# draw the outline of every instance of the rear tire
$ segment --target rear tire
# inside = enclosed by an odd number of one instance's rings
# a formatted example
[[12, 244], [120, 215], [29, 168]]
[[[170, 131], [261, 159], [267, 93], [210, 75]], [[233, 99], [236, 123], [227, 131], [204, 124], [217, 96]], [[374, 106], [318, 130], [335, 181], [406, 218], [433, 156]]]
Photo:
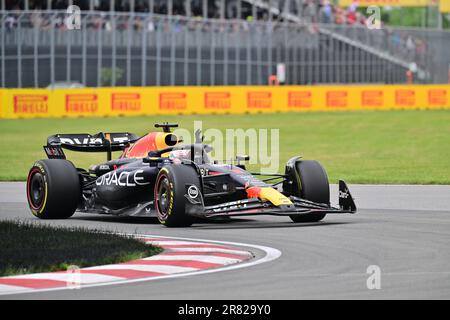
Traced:
[[66, 160], [58, 159], [46, 159], [37, 161], [30, 170], [27, 180], [27, 197], [29, 206], [33, 215], [41, 219], [66, 219], [73, 215], [81, 198], [81, 187], [78, 173], [72, 163]]
[[178, 165], [167, 165], [161, 169], [156, 179], [154, 194], [154, 201], [159, 222], [168, 227], [188, 227], [194, 222], [194, 218], [186, 214], [186, 201], [185, 197], [186, 191], [186, 184], [195, 185], [200, 191], [200, 181], [197, 173], [195, 169], [187, 165]]
[[[300, 178], [300, 186], [298, 186], [299, 194], [294, 195], [303, 199], [319, 203], [328, 204], [330, 203], [330, 197], [328, 177], [323, 167], [319, 162], [311, 160], [304, 160], [296, 162], [295, 166]], [[290, 216], [291, 220], [297, 223], [306, 222], [317, 222], [323, 219], [327, 215], [314, 213], [312, 214], [299, 215], [293, 216], [295, 215]]]

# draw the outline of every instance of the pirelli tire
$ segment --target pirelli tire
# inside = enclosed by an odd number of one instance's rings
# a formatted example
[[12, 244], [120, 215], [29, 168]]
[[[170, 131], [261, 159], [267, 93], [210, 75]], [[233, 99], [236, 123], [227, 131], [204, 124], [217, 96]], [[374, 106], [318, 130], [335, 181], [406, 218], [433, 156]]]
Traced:
[[179, 165], [172, 164], [163, 167], [157, 175], [154, 191], [154, 201], [158, 219], [161, 224], [167, 227], [186, 227], [191, 226], [194, 221], [193, 217], [186, 214], [185, 209], [186, 211], [186, 185], [193, 185], [197, 187], [197, 193], [200, 188], [200, 182], [198, 174], [194, 168], [188, 165], [178, 164]]
[[[300, 193], [295, 196], [318, 203], [329, 204], [330, 200], [329, 181], [325, 170], [318, 161], [310, 160], [302, 160], [296, 162], [295, 166], [300, 179], [300, 184], [297, 189]], [[327, 214], [312, 213], [310, 214], [289, 216], [293, 221], [297, 223], [317, 222], [323, 219]]]
[[72, 163], [66, 160], [60, 159], [48, 159], [36, 161], [29, 172], [27, 180], [27, 200], [32, 213], [37, 217], [41, 219], [65, 219], [71, 217], [77, 208], [81, 198], [81, 186], [79, 176], [76, 169]]

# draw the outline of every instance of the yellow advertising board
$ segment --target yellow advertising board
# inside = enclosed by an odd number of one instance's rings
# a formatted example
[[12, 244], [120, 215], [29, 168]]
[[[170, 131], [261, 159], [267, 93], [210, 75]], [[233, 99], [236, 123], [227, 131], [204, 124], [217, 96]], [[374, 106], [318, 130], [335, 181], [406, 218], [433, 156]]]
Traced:
[[450, 13], [450, 0], [440, 0], [440, 11], [443, 13]]
[[450, 85], [369, 85], [337, 86], [227, 86], [205, 87], [132, 87], [69, 89], [0, 89], [0, 118], [8, 119], [48, 117], [90, 117], [152, 115], [203, 114], [293, 112], [363, 110], [420, 109], [450, 109]]
[[[339, 5], [345, 7], [350, 6], [353, 2], [357, 2], [360, 7], [377, 6], [382, 6], [403, 7], [424, 7], [438, 4], [440, 0], [356, 0], [358, 1], [352, 0], [339, 0]], [[441, 2], [445, 2], [449, 0], [441, 0]]]

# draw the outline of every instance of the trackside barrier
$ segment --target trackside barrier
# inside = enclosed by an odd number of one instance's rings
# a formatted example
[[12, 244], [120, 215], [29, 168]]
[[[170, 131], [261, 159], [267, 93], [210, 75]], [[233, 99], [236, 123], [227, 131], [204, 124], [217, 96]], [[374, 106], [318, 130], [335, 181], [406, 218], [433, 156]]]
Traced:
[[224, 114], [286, 112], [295, 111], [324, 111], [414, 109], [450, 109], [450, 85], [363, 85], [359, 86], [226, 86], [204, 87], [125, 87], [69, 89], [0, 89], [0, 118], [10, 119], [19, 118], [111, 116], [190, 114]]

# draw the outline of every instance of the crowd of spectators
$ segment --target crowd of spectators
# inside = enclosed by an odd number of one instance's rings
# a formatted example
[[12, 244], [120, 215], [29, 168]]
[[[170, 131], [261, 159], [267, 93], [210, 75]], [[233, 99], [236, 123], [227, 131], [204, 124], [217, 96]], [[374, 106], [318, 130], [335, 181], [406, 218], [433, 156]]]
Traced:
[[[90, 10], [91, 8], [96, 11], [110, 11], [110, 0], [73, 0], [71, 4], [79, 6], [81, 10]], [[153, 12], [159, 14], [168, 14], [168, 4], [167, 0], [153, 0]], [[114, 0], [114, 12], [126, 12], [130, 11], [131, 0]], [[25, 0], [5, 0], [6, 10], [25, 10]], [[29, 0], [28, 3], [30, 10], [39, 9], [47, 10], [48, 9], [49, 0]], [[182, 15], [186, 14], [185, 9], [185, 0], [173, 0], [172, 13], [175, 15]], [[145, 0], [134, 0], [134, 12], [143, 13], [150, 11], [149, 5], [149, 1]], [[50, 0], [52, 10], [65, 10], [69, 4], [69, 0]], [[202, 0], [191, 0], [191, 10], [193, 15], [201, 14], [202, 8]], [[217, 10], [216, 0], [212, 1], [208, 0], [208, 7], [212, 11], [211, 15], [215, 15], [213, 11]]]
[[[133, 29], [137, 31], [143, 31], [152, 32], [158, 29], [181, 31], [185, 29], [222, 32], [226, 31], [231, 32], [251, 31], [255, 27], [251, 22], [255, 20], [262, 21], [270, 20], [267, 10], [258, 9], [254, 18], [255, 10], [246, 2], [242, 0], [241, 19], [237, 19], [237, 10], [235, 6], [226, 7], [227, 23], [217, 22], [213, 23], [201, 20], [203, 0], [191, 0], [191, 13], [196, 19], [184, 19], [186, 9], [184, 0], [173, 0], [172, 12], [174, 17], [170, 19], [165, 19], [160, 16], [149, 17], [144, 14], [138, 14], [133, 16], [125, 15], [118, 15], [113, 20], [109, 14], [110, 0], [93, 0], [92, 5], [88, 0], [73, 0], [72, 3], [79, 6], [83, 10], [89, 10], [91, 4], [96, 12], [87, 15], [83, 20], [88, 29], [100, 29], [108, 31]], [[329, 0], [302, 0], [299, 7], [297, 1], [280, 0], [272, 3], [277, 4], [280, 12], [287, 11], [298, 17], [309, 26], [308, 30], [312, 33], [317, 32], [317, 24], [332, 24], [336, 26], [365, 26], [367, 21], [365, 16], [358, 9], [357, 0], [346, 9], [335, 5]], [[382, 44], [387, 46], [391, 52], [401, 55], [411, 61], [426, 53], [426, 41], [408, 34], [396, 32], [383, 25], [384, 38], [388, 41]], [[46, 12], [48, 0], [29, 0], [29, 8], [33, 12], [20, 21], [22, 27], [36, 27], [44, 30], [53, 27], [61, 29], [66, 28], [64, 21], [65, 13], [55, 14]], [[16, 28], [18, 23], [18, 12], [24, 9], [24, 1], [5, 0], [6, 9], [17, 11], [7, 15], [4, 19], [5, 29], [10, 30]], [[218, 0], [208, 0], [208, 17], [218, 18], [220, 13]], [[162, 15], [167, 14], [167, 0], [154, 0], [153, 12]], [[137, 13], [149, 13], [148, 0], [135, 0], [133, 10]], [[115, 0], [115, 12], [130, 12], [130, 1]], [[283, 23], [283, 14], [272, 16], [273, 24], [260, 24], [259, 28], [275, 28]], [[69, 0], [52, 0], [52, 9], [59, 10], [65, 10], [69, 4]], [[229, 0], [225, 4], [233, 4], [233, 0]]]
[[[364, 15], [357, 11], [357, 1], [346, 9], [340, 7], [335, 5], [329, 0], [301, 0], [301, 2], [285, 0], [272, 1], [276, 7], [277, 5], [280, 12], [286, 11], [302, 18], [307, 22], [343, 24], [364, 24], [366, 19]], [[207, 0], [207, 11], [206, 16], [210, 18], [220, 18], [220, 2], [224, 1], [226, 8], [224, 11], [225, 17], [229, 19], [237, 18], [238, 13], [236, 0]], [[110, 0], [73, 0], [72, 4], [79, 6], [81, 10], [110, 11]], [[257, 16], [253, 17], [254, 11], [250, 3], [241, 0], [240, 18], [245, 19], [263, 20], [268, 18], [267, 10], [259, 8], [255, 11]], [[172, 15], [187, 15], [186, 0], [172, 0]], [[157, 14], [167, 14], [169, 10], [167, 0], [153, 0], [153, 12]], [[190, 0], [190, 11], [192, 16], [203, 16], [203, 0]], [[25, 10], [25, 0], [5, 0], [5, 6], [6, 10]], [[28, 6], [30, 10], [46, 10], [49, 3], [49, 0], [28, 0]], [[114, 0], [114, 12], [130, 12], [131, 1], [123, 0]], [[145, 0], [134, 0], [134, 12], [141, 13], [145, 13], [151, 11], [149, 7], [149, 1]], [[51, 0], [51, 9], [58, 10], [66, 10], [70, 2], [67, 0]], [[282, 15], [274, 16], [275, 19], [283, 20]]]

